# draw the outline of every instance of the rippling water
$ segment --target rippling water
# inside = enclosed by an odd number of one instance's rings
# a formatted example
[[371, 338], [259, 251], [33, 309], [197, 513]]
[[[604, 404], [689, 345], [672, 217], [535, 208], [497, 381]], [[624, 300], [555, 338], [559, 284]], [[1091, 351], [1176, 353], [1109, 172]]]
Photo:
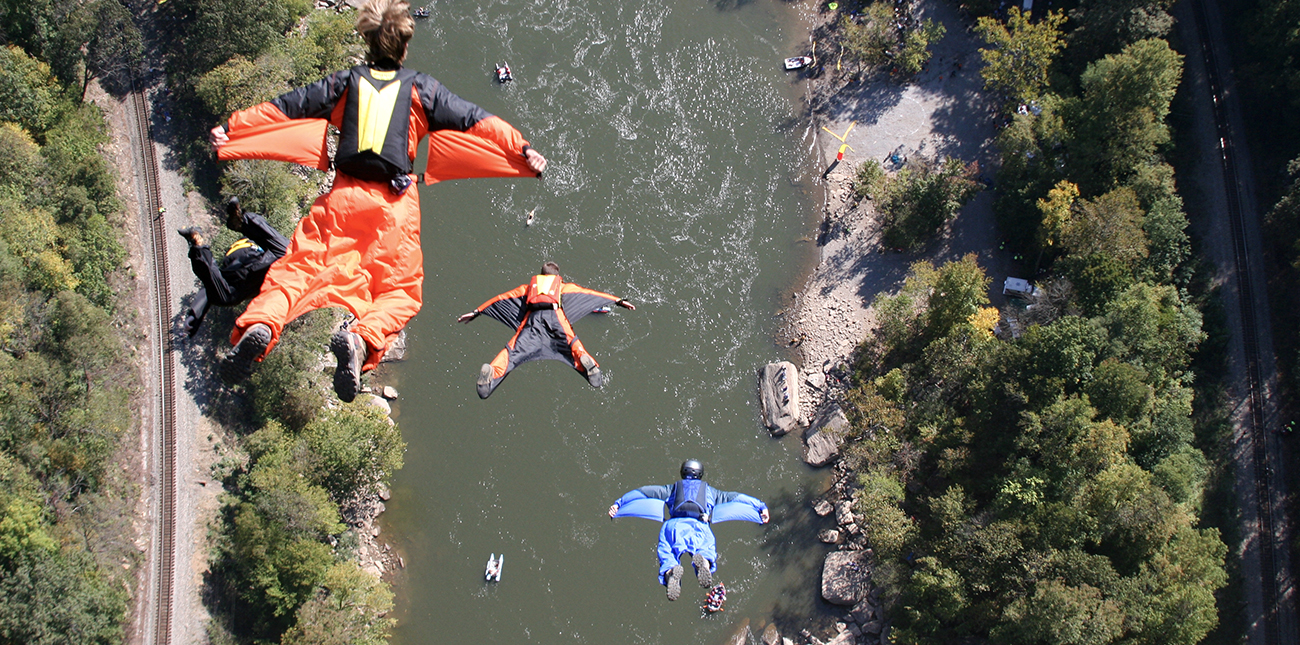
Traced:
[[[431, 18], [419, 23], [408, 63], [515, 125], [551, 162], [544, 180], [473, 180], [424, 187], [425, 307], [411, 325], [409, 359], [386, 376], [403, 394], [395, 410], [410, 448], [383, 521], [408, 566], [398, 579], [397, 643], [646, 643], [721, 642], [743, 622], [810, 610], [821, 550], [806, 543], [815, 525], [796, 495], [817, 476], [800, 465], [796, 437], [772, 441], [759, 426], [754, 370], [782, 356], [771, 335], [809, 248], [800, 242], [816, 209], [796, 101], [802, 89], [779, 70], [780, 59], [795, 52], [791, 10], [771, 0], [735, 4], [545, 0], [531, 4], [453, 0], [430, 4]], [[634, 486], [673, 481], [678, 464], [687, 457], [701, 458], [714, 485], [763, 497], [774, 507], [772, 526], [732, 523], [719, 525], [720, 577], [731, 591], [726, 613], [700, 618], [702, 591], [690, 583], [677, 603], [668, 603], [655, 578], [656, 523], [634, 519], [611, 522], [603, 513], [613, 499]], [[568, 280], [630, 298], [639, 309], [583, 319], [574, 327], [608, 376], [601, 392], [559, 362], [533, 363], [516, 370], [486, 402], [474, 395], [476, 371], [507, 341], [511, 331], [486, 317], [462, 327], [454, 317], [527, 279], [545, 259], [557, 261]], [[507, 554], [502, 583], [484, 587], [481, 571], [489, 553]], [[492, 64], [508, 60], [517, 82], [499, 87], [492, 79]], [[524, 216], [534, 208], [537, 222], [525, 228]]]

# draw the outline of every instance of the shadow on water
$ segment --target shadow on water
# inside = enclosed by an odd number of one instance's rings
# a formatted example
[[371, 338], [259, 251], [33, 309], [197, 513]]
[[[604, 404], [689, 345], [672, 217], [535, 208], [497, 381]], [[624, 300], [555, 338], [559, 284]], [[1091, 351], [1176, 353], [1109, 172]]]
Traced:
[[821, 543], [813, 537], [822, 529], [834, 528], [834, 516], [820, 517], [812, 509], [810, 501], [821, 497], [822, 493], [813, 486], [806, 484], [795, 490], [783, 490], [767, 501], [771, 515], [780, 519], [767, 525], [760, 547], [771, 557], [774, 568], [789, 572], [804, 572], [804, 575], [788, 576], [782, 581], [781, 588], [770, 610], [771, 620], [784, 635], [792, 637], [804, 628], [815, 633], [829, 631], [835, 621], [839, 618], [837, 608], [821, 599], [819, 582], [822, 559], [835, 548]]

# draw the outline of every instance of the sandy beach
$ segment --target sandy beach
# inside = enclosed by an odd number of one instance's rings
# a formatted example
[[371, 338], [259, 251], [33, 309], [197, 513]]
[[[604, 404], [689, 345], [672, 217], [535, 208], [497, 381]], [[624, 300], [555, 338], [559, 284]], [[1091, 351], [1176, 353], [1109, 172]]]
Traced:
[[[913, 262], [925, 260], [940, 263], [975, 252], [988, 275], [998, 283], [1008, 270], [1007, 261], [997, 253], [1000, 242], [993, 216], [991, 190], [978, 194], [934, 241], [918, 252], [902, 253], [886, 249], [880, 243], [881, 222], [870, 200], [857, 200], [851, 188], [857, 165], [868, 159], [880, 160], [887, 170], [897, 170], [915, 155], [955, 157], [980, 163], [981, 173], [992, 177], [997, 156], [992, 144], [996, 131], [991, 102], [983, 95], [978, 41], [950, 5], [928, 0], [917, 2], [918, 15], [943, 24], [948, 31], [932, 48], [933, 56], [926, 70], [906, 82], [883, 75], [864, 74], [856, 81], [849, 66], [837, 74], [833, 59], [824, 63], [824, 73], [809, 80], [808, 108], [813, 124], [810, 142], [823, 169], [831, 165], [842, 142], [849, 144], [844, 160], [825, 177], [823, 220], [817, 239], [821, 258], [801, 289], [781, 337], [797, 340], [798, 365], [802, 371], [801, 396], [807, 416], [812, 419], [827, 400], [834, 400], [835, 380], [828, 386], [826, 373], [849, 358], [873, 326], [872, 302], [879, 293], [896, 290]], [[819, 5], [805, 3], [800, 10], [814, 30], [830, 16], [815, 13]], [[892, 162], [895, 154], [903, 163]]]

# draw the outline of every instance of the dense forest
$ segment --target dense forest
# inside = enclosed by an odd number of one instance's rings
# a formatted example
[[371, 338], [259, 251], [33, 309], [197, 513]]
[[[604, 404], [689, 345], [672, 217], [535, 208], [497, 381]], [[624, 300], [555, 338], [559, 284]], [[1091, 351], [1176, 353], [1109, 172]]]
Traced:
[[[1168, 117], [1182, 74], [1182, 57], [1163, 39], [1172, 24], [1165, 2], [1098, 2], [1028, 17], [1013, 7], [994, 17], [994, 7], [967, 6], [977, 17], [986, 88], [1000, 98], [1005, 122], [996, 142], [1001, 154], [996, 209], [1003, 237], [1042, 287], [1029, 300], [998, 310], [989, 307], [989, 279], [972, 256], [940, 266], [917, 262], [900, 289], [875, 300], [879, 327], [860, 347], [848, 400], [854, 435], [846, 456], [856, 478], [855, 513], [870, 518], [864, 529], [878, 561], [872, 575], [892, 602], [895, 643], [1198, 643], [1220, 620], [1214, 593], [1227, 583], [1225, 540], [1204, 518], [1207, 490], [1222, 473], [1224, 424], [1213, 412], [1222, 338], [1207, 343], [1202, 308], [1215, 309], [1191, 252], [1182, 200], [1176, 191]], [[879, 192], [880, 170], [864, 167], [859, 174], [859, 193]]]
[[131, 397], [139, 390], [129, 331], [136, 326], [130, 303], [119, 299], [130, 279], [121, 238], [124, 216], [112, 169], [98, 151], [108, 140], [103, 112], [83, 99], [88, 84], [98, 76], [106, 86], [122, 86], [124, 72], [140, 60], [140, 38], [123, 6], [114, 0], [60, 5], [7, 0], [0, 4], [0, 96], [0, 193], [0, 587], [0, 643], [118, 643], [123, 640], [129, 595], [142, 562], [131, 521], [137, 501]]
[[[287, 233], [327, 180], [322, 173], [269, 162], [241, 162], [218, 167], [205, 143], [206, 131], [229, 114], [353, 63], [360, 51], [351, 13], [315, 11], [304, 1], [188, 0], [133, 5], [115, 0], [2, 0], [0, 9], [5, 48], [0, 50], [0, 92], [10, 98], [0, 109], [0, 358], [0, 570], [0, 643], [117, 643], [123, 640], [128, 601], [141, 559], [130, 522], [140, 491], [127, 435], [133, 426], [130, 397], [139, 390], [125, 331], [139, 324], [126, 314], [122, 238], [124, 217], [110, 167], [98, 150], [108, 140], [102, 112], [82, 98], [96, 79], [111, 94], [122, 96], [138, 81], [152, 87], [170, 126], [159, 132], [179, 154], [189, 180], [214, 201], [234, 195]], [[221, 512], [210, 532], [211, 574], [206, 596], [215, 615], [208, 632], [213, 643], [384, 643], [391, 625], [392, 592], [357, 562], [356, 520], [402, 461], [404, 446], [398, 428], [376, 408], [358, 404], [327, 408], [327, 376], [316, 369], [338, 315], [321, 311], [294, 322], [279, 349], [247, 384], [233, 392], [219, 387], [208, 411], [228, 428], [213, 475], [225, 485]], [[210, 315], [190, 367], [211, 380], [205, 358], [222, 349], [236, 311], [222, 310]], [[136, 24], [155, 26], [168, 36], [153, 42]], [[165, 62], [166, 82], [159, 86], [158, 63], [145, 65], [147, 57]], [[213, 244], [225, 248], [237, 235], [222, 230]]]

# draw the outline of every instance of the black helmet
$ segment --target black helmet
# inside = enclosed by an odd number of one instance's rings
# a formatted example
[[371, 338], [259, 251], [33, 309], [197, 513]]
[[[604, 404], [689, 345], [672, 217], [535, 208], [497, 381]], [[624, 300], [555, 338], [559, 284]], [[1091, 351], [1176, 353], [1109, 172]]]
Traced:
[[680, 472], [682, 479], [702, 479], [703, 473], [702, 463], [694, 459], [690, 459], [683, 462], [681, 466]]

